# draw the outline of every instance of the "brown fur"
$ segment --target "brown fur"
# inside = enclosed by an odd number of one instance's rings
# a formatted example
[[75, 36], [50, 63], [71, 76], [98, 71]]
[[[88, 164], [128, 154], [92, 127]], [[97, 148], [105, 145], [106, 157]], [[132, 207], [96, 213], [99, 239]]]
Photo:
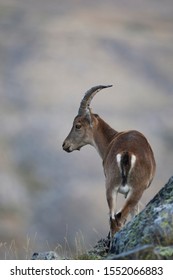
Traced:
[[[122, 226], [126, 220], [129, 213], [133, 213], [145, 189], [148, 188], [152, 181], [155, 171], [155, 159], [151, 148], [147, 140], [142, 133], [134, 130], [119, 132], [113, 129], [103, 120], [97, 115], [91, 113], [91, 110], [88, 118], [88, 113], [83, 115], [78, 115], [74, 120], [73, 126], [69, 134], [63, 144], [63, 149], [68, 152], [78, 150], [85, 145], [89, 144], [95, 147], [99, 153], [103, 161], [103, 165], [106, 182], [106, 196], [110, 214], [110, 224], [111, 236], [113, 236]], [[124, 194], [126, 198], [125, 203], [120, 211], [116, 213], [116, 207], [115, 203], [118, 192]]]

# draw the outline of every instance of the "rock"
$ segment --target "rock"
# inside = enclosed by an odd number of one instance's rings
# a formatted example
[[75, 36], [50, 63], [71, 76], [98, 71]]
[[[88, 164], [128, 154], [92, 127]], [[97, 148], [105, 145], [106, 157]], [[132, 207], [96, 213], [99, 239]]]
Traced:
[[103, 259], [107, 257], [107, 255], [109, 248], [110, 240], [107, 238], [104, 239], [100, 239], [97, 243], [88, 253], [88, 255], [90, 255], [91, 260], [94, 256], [95, 259], [101, 259], [99, 258]]
[[58, 260], [62, 259], [60, 257], [56, 252], [52, 251], [47, 251], [49, 252], [38, 252], [38, 253], [36, 252], [33, 254], [31, 259], [34, 260]]
[[128, 223], [118, 232], [114, 236], [110, 252], [107, 258], [118, 259], [123, 257], [126, 258], [134, 257], [137, 259], [142, 257], [142, 259], [173, 259], [173, 177], [171, 177], [168, 182], [148, 204], [143, 211], [136, 216]]
[[143, 245], [145, 246], [137, 247], [134, 249], [127, 252], [122, 253], [117, 255], [113, 255], [109, 254], [107, 258], [109, 260], [138, 260], [155, 259], [159, 259], [159, 260], [163, 259], [168, 260], [172, 260], [173, 258], [173, 246], [159, 246], [155, 247], [152, 245]]
[[112, 254], [114, 255], [109, 254], [107, 258], [107, 259], [112, 260], [134, 260], [139, 259], [137, 260], [144, 259], [148, 259], [148, 256], [153, 256], [154, 259], [155, 255], [153, 251], [154, 248], [153, 245], [143, 245], [145, 246], [138, 247], [132, 250], [127, 251], [117, 255]]
[[156, 255], [158, 259], [172, 260], [173, 258], [173, 246], [157, 246], [159, 247], [155, 247], [154, 252]]

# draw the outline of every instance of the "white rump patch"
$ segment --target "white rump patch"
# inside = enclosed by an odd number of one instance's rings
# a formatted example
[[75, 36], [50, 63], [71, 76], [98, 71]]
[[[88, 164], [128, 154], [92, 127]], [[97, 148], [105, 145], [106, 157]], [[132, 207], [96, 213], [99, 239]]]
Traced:
[[[116, 157], [118, 166], [121, 170], [121, 160], [122, 156], [119, 152], [119, 155], [118, 153]], [[133, 153], [131, 156], [131, 166], [130, 171], [134, 166], [136, 161], [136, 157]]]
[[131, 170], [134, 166], [136, 161], [136, 156], [132, 154], [131, 159]]
[[121, 154], [117, 154], [116, 158], [117, 160], [118, 166], [121, 170], [120, 162], [121, 164]]

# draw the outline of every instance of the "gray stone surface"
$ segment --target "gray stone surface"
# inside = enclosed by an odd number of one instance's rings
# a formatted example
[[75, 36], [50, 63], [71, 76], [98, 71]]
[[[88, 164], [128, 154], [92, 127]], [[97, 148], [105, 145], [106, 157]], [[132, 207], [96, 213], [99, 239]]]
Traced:
[[33, 254], [31, 259], [34, 260], [56, 260], [61, 259], [60, 257], [56, 252], [52, 251], [47, 251], [49, 252], [36, 252]]
[[[114, 237], [111, 249], [111, 254], [114, 254], [117, 259], [122, 257], [124, 253], [124, 258], [128, 256], [129, 257], [135, 255], [137, 259], [140, 254], [140, 258], [162, 258], [163, 256], [169, 258], [173, 258], [173, 192], [173, 177], [171, 177], [168, 182], [148, 204], [142, 212], [135, 217], [128, 223], [123, 227], [123, 229], [116, 233]], [[143, 245], [144, 247], [145, 250], [143, 250]], [[148, 248], [144, 246], [149, 246]]]

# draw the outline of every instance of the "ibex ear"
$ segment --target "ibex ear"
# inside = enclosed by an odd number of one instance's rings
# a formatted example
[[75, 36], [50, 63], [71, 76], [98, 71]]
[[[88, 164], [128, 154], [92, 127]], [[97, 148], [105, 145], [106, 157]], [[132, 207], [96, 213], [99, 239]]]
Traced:
[[85, 116], [87, 120], [88, 121], [90, 126], [92, 127], [92, 119], [91, 114], [91, 110], [88, 106], [86, 113], [86, 116]]

